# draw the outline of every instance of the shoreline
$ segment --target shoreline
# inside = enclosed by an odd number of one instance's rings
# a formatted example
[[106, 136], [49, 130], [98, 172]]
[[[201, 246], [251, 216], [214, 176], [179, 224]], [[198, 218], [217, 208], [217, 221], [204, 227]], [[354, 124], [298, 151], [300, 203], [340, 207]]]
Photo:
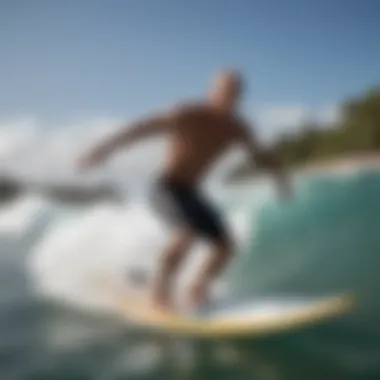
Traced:
[[[374, 170], [378, 169], [380, 172], [380, 153], [364, 154], [349, 155], [316, 161], [295, 166], [288, 166], [288, 174], [297, 176], [299, 175], [334, 174], [338, 175], [341, 174], [353, 174], [357, 172], [369, 170]], [[260, 177], [261, 174], [265, 175], [265, 172], [256, 171], [252, 168], [252, 172], [236, 175], [236, 173], [231, 177], [226, 180], [231, 183], [243, 181], [251, 179], [255, 177]]]
[[329, 173], [354, 172], [362, 170], [371, 169], [380, 169], [380, 154], [361, 154], [359, 155], [354, 155], [337, 158], [303, 165], [294, 168], [294, 172], [299, 173], [311, 174], [318, 173]]

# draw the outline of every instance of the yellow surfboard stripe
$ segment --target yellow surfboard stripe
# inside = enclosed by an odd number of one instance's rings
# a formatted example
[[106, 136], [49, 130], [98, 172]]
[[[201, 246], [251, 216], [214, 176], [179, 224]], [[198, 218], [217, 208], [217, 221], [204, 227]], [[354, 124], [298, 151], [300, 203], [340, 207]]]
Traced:
[[120, 308], [120, 310], [128, 320], [146, 328], [153, 329], [166, 333], [211, 338], [241, 337], [245, 335], [256, 336], [289, 330], [290, 329], [317, 323], [323, 320], [344, 314], [352, 310], [355, 304], [353, 295], [346, 295], [334, 297], [321, 301], [317, 301], [309, 306], [300, 308], [281, 316], [262, 318], [257, 319], [253, 317], [244, 321], [232, 318], [227, 318], [215, 320], [198, 319], [160, 311], [152, 306], [137, 298], [126, 297], [119, 293], [115, 292], [112, 295]]

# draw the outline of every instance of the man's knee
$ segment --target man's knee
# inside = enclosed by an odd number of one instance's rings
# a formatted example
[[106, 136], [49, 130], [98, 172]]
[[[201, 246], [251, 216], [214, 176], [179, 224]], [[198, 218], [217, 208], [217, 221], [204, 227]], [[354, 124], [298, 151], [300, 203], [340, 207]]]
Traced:
[[223, 236], [215, 240], [215, 245], [217, 250], [217, 254], [221, 255], [228, 259], [229, 258], [233, 256], [235, 252], [235, 246], [234, 242], [230, 237], [226, 236]]

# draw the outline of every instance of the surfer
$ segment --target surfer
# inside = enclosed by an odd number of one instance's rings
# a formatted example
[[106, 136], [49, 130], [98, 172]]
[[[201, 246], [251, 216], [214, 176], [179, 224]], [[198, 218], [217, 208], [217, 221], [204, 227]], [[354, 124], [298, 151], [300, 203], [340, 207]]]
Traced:
[[189, 293], [191, 305], [199, 306], [206, 302], [208, 289], [211, 283], [227, 266], [234, 254], [234, 243], [231, 234], [218, 211], [200, 190], [200, 186], [210, 168], [227, 150], [235, 145], [239, 145], [247, 150], [252, 162], [257, 166], [273, 171], [283, 194], [289, 194], [288, 182], [285, 174], [276, 160], [259, 146], [252, 130], [239, 114], [238, 110], [243, 91], [243, 79], [239, 73], [231, 70], [224, 70], [215, 77], [208, 100], [178, 105], [165, 112], [159, 113], [125, 126], [118, 132], [102, 143], [89, 150], [79, 162], [79, 166], [83, 171], [101, 163], [113, 153], [121, 148], [129, 147], [133, 143], [155, 135], [166, 135], [170, 141], [163, 170], [156, 183], [152, 199], [163, 217], [170, 222], [173, 229], [172, 239], [163, 256], [154, 286], [154, 302], [161, 307], [171, 307], [171, 284], [174, 276], [190, 248], [197, 238], [204, 238], [211, 244], [212, 251]]

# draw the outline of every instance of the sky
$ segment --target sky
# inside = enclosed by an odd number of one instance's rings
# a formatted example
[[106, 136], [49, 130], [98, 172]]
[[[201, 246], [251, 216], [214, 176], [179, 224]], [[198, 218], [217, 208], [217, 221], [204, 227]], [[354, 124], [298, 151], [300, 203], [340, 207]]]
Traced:
[[380, 33], [380, 2], [373, 0], [194, 0], [123, 0], [99, 1], [1, 0], [0, 5], [0, 137], [0, 150], [7, 145], [4, 130], [30, 130], [24, 126], [32, 124], [34, 129], [62, 134], [64, 130], [95, 124], [97, 130], [102, 130], [111, 122], [130, 120], [179, 101], [206, 96], [211, 77], [222, 67], [232, 67], [241, 70], [248, 82], [242, 111], [253, 121], [262, 136], [275, 136], [297, 126], [308, 117], [329, 121], [337, 117], [339, 102], [380, 83], [380, 45], [377, 40]]

